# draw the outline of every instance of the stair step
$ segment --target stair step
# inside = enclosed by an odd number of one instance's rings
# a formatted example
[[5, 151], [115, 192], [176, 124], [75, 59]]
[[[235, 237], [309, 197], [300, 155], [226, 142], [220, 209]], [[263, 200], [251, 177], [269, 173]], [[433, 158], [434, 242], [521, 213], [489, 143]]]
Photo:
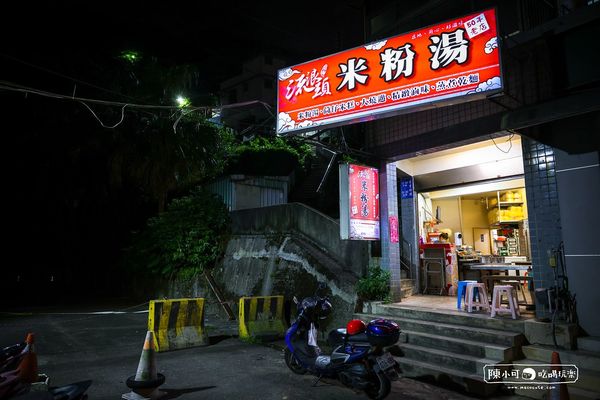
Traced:
[[[479, 342], [486, 342], [491, 344], [502, 345], [513, 347], [522, 344], [525, 339], [522, 333], [460, 325], [445, 324], [432, 321], [403, 318], [390, 317], [388, 318], [396, 322], [400, 325], [401, 330], [405, 330], [430, 333], [456, 338], [461, 338], [473, 340]], [[369, 319], [381, 318], [381, 315], [358, 314], [356, 318]]]
[[[567, 388], [569, 395], [569, 400], [596, 400], [600, 399], [600, 393], [583, 389], [576, 387], [574, 387], [569, 384]], [[529, 389], [518, 387], [520, 388], [515, 389], [515, 394], [521, 396], [527, 397], [535, 399], [543, 399], [545, 400], [549, 398], [548, 394], [548, 390], [538, 389], [537, 388]], [[522, 385], [526, 387], [528, 385]]]
[[595, 391], [591, 391], [583, 389], [576, 387], [568, 387], [568, 391], [570, 396], [570, 400], [596, 400], [600, 399], [600, 393]]
[[402, 289], [407, 288], [411, 288], [411, 290], [414, 286], [414, 279], [401, 279], [400, 284], [400, 286]]
[[462, 310], [441, 310], [418, 307], [407, 306], [383, 305], [377, 307], [377, 313], [394, 317], [403, 318], [408, 318], [446, 323], [457, 325], [466, 325], [479, 327], [517, 332], [525, 332], [524, 320], [512, 320], [509, 316], [497, 318], [491, 318], [489, 313], [468, 313]]
[[499, 363], [503, 360], [494, 360], [442, 350], [435, 348], [425, 347], [407, 343], [399, 345], [404, 357], [437, 365], [442, 365], [447, 368], [456, 369], [469, 372], [473, 374], [483, 376], [484, 365], [494, 365]]
[[[577, 382], [568, 384], [569, 389], [576, 388], [588, 391], [594, 392], [597, 394], [597, 398], [600, 398], [600, 379], [598, 379], [598, 372], [588, 370], [578, 367], [579, 372], [579, 376]], [[547, 364], [550, 362], [543, 362], [536, 360], [526, 359], [515, 362], [515, 364], [530, 364], [534, 365], [539, 364]], [[564, 364], [568, 363], [562, 362]]]
[[579, 350], [588, 351], [588, 352], [597, 353], [600, 355], [600, 337], [594, 336], [589, 336], [587, 337], [581, 337], [577, 338], [577, 345]]
[[[574, 364], [579, 368], [594, 371], [600, 376], [600, 355], [591, 352], [579, 350], [557, 350], [562, 364]], [[529, 345], [527, 346], [523, 346], [522, 350], [526, 358], [544, 363], [551, 363], [552, 352], [557, 351], [555, 348], [538, 345]]]
[[396, 361], [400, 364], [403, 376], [413, 378], [431, 378], [447, 387], [457, 386], [459, 388], [468, 392], [482, 396], [489, 396], [498, 390], [502, 386], [499, 384], [489, 384], [484, 381], [482, 376], [426, 362], [402, 357], [395, 357]]
[[508, 346], [503, 346], [482, 342], [458, 338], [449, 337], [444, 335], [438, 335], [421, 332], [403, 330], [407, 343], [432, 348], [438, 348], [444, 350], [477, 357], [509, 362], [516, 358], [515, 354], [516, 350], [512, 347]]

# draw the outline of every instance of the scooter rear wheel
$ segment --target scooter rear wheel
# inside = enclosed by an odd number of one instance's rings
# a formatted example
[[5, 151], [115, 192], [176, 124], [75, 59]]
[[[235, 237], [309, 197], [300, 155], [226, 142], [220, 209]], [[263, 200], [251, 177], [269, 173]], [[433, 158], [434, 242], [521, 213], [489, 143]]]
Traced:
[[304, 375], [307, 371], [300, 363], [287, 347], [284, 351], [284, 356], [286, 364], [291, 371], [297, 374]]
[[389, 379], [383, 371], [378, 373], [373, 373], [371, 380], [371, 386], [364, 391], [370, 399], [381, 400], [388, 396], [390, 392], [391, 388], [391, 383]]

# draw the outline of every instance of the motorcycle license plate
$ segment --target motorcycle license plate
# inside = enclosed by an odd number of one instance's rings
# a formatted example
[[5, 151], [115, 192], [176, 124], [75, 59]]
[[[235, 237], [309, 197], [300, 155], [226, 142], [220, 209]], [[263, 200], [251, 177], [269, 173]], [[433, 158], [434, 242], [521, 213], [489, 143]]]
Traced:
[[382, 356], [376, 358], [376, 360], [381, 370], [384, 371], [395, 366], [395, 360], [389, 352], [385, 352]]

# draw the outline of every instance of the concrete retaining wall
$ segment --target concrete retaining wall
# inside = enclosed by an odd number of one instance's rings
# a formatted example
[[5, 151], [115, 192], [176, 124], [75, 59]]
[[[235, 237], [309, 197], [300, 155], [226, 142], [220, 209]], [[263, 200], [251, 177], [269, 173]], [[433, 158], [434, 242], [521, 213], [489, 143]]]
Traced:
[[313, 295], [319, 282], [327, 282], [330, 296], [335, 312], [334, 318], [329, 325], [344, 325], [346, 321], [353, 313], [356, 300], [355, 286], [359, 276], [345, 270], [341, 266], [314, 247], [303, 238], [293, 235], [270, 236], [260, 235], [238, 235], [230, 240], [223, 263], [214, 273], [215, 278], [223, 284], [228, 297], [283, 295], [293, 313], [295, 309], [290, 300], [295, 296], [299, 299]]
[[[233, 233], [221, 264], [213, 271], [213, 275], [233, 310], [237, 315], [239, 298], [245, 296], [260, 296], [283, 295], [288, 309], [295, 314], [295, 306], [290, 303], [294, 295], [300, 299], [314, 294], [317, 284], [324, 281], [328, 284], [330, 297], [335, 311], [331, 320], [327, 321], [322, 330], [343, 326], [353, 316], [356, 300], [355, 284], [366, 269], [369, 261], [368, 242], [344, 241], [339, 240], [339, 226], [336, 221], [299, 203], [231, 212]], [[159, 294], [168, 297], [205, 297], [207, 317], [226, 318], [223, 311], [203, 278], [173, 281]]]
[[340, 240], [339, 223], [327, 216], [315, 210], [300, 203], [287, 204], [261, 208], [235, 211], [231, 213], [233, 234], [277, 234], [298, 233], [309, 239], [352, 272], [358, 275], [362, 275], [369, 261], [368, 242], [362, 241]]

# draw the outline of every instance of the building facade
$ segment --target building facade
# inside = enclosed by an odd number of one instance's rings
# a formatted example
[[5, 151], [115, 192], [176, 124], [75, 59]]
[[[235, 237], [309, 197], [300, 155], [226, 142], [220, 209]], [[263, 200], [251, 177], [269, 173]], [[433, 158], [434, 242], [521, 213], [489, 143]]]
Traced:
[[[413, 5], [398, 1], [367, 5], [367, 36], [373, 41], [494, 6], [497, 10], [504, 90], [502, 94], [475, 101], [426, 109], [356, 125], [364, 133], [366, 150], [380, 157], [382, 266], [390, 270], [393, 295], [400, 300], [401, 275], [399, 265], [403, 254], [402, 242], [394, 243], [389, 240], [388, 217], [401, 215], [402, 234], [418, 241], [417, 198], [401, 198], [398, 187], [400, 178], [415, 179], [398, 168], [397, 161], [508, 135], [520, 135], [527, 205], [530, 254], [534, 288], [550, 288], [555, 285], [557, 264], [564, 259], [569, 290], [576, 295], [580, 326], [590, 335], [600, 336], [600, 315], [594, 310], [600, 299], [596, 285], [600, 275], [600, 245], [593, 235], [600, 216], [596, 202], [600, 195], [600, 168], [598, 163], [600, 128], [600, 70], [598, 66], [600, 49], [594, 38], [600, 37], [600, 4], [591, 2], [541, 2], [526, 0], [492, 2], [486, 1], [460, 2], [431, 1]], [[411, 246], [411, 259], [419, 260], [418, 246]], [[542, 318], [544, 310], [539, 306], [535, 312]]]

